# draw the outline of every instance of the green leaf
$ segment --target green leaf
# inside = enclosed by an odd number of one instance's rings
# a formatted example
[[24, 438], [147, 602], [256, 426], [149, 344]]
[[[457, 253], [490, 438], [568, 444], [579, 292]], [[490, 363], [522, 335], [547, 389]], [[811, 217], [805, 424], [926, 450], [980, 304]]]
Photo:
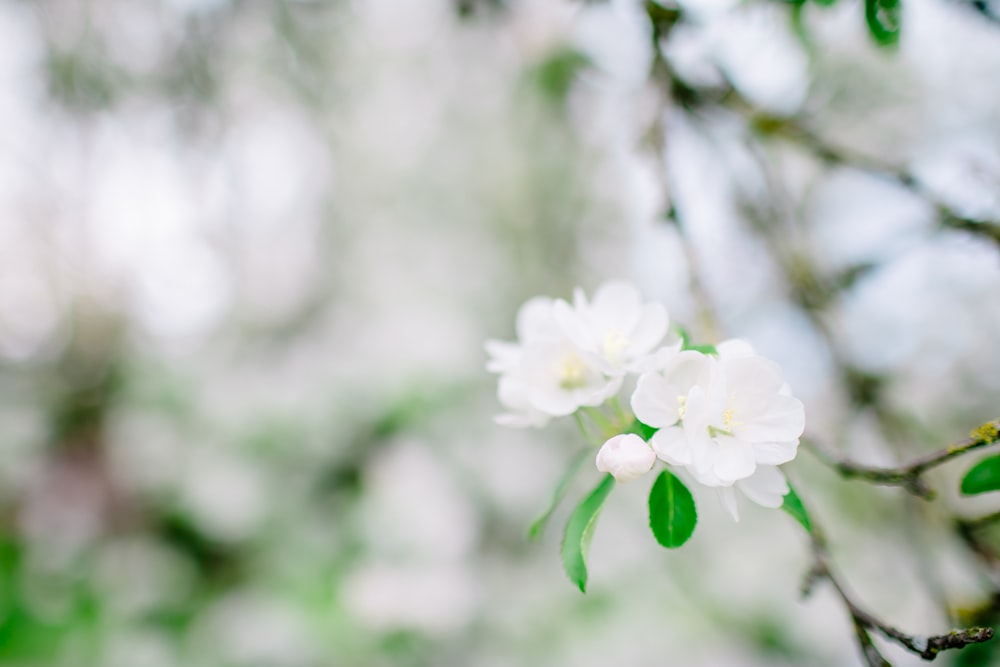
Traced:
[[614, 478], [610, 475], [606, 475], [593, 491], [579, 504], [570, 517], [566, 526], [561, 551], [564, 570], [571, 581], [579, 587], [581, 592], [585, 592], [588, 574], [586, 564], [586, 557], [598, 515], [605, 500], [614, 486]]
[[571, 460], [570, 464], [558, 481], [549, 504], [545, 511], [532, 523], [528, 531], [528, 539], [534, 539], [540, 537], [551, 515], [561, 502], [569, 488], [571, 483], [578, 473], [582, 465], [592, 454], [592, 449], [587, 448], [579, 451]]
[[681, 350], [694, 350], [705, 354], [718, 355], [717, 349], [714, 345], [708, 344], [698, 345], [691, 342], [690, 336], [686, 329], [676, 325], [676, 330], [682, 342]]
[[649, 511], [650, 527], [657, 541], [664, 547], [675, 548], [685, 543], [691, 537], [697, 522], [697, 511], [692, 495], [680, 479], [665, 469], [654, 482], [649, 497]]
[[993, 455], [980, 460], [968, 470], [962, 479], [960, 489], [963, 494], [972, 495], [993, 491], [1000, 490], [1000, 455]]
[[536, 85], [549, 100], [560, 103], [566, 100], [579, 73], [590, 65], [591, 61], [583, 52], [568, 48], [558, 50], [550, 54], [533, 68], [530, 74]]
[[645, 441], [649, 441], [650, 439], [659, 429], [646, 424], [635, 418], [626, 432], [638, 435]]
[[901, 20], [901, 5], [900, 0], [865, 0], [865, 17], [869, 32], [879, 46], [893, 46], [899, 41]]
[[812, 527], [810, 518], [801, 500], [793, 488], [789, 485], [789, 492], [785, 495], [781, 509], [790, 515], [803, 526], [807, 532], [812, 532]]

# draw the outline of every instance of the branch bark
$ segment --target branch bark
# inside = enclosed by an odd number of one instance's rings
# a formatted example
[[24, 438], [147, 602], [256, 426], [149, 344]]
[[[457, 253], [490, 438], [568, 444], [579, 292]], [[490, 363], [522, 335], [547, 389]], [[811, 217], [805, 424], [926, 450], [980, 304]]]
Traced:
[[829, 558], [826, 540], [814, 517], [811, 518], [810, 540], [814, 564], [807, 575], [804, 592], [808, 593], [819, 580], [824, 579], [830, 582], [849, 614], [854, 625], [858, 646], [868, 667], [891, 667], [890, 663], [880, 653], [872, 640], [871, 633], [876, 632], [893, 641], [925, 660], [932, 660], [943, 650], [960, 649], [972, 644], [986, 642], [994, 637], [994, 629], [989, 627], [972, 627], [954, 630], [940, 635], [926, 636], [908, 634], [881, 620], [858, 604], [832, 569]]
[[929, 500], [934, 498], [935, 493], [922, 477], [925, 472], [976, 449], [986, 447], [1000, 442], [1000, 418], [986, 423], [972, 431], [967, 438], [949, 445], [942, 449], [919, 458], [905, 465], [889, 468], [863, 465], [840, 456], [811, 439], [802, 441], [818, 458], [847, 479], [862, 479], [876, 484], [902, 487], [916, 496]]

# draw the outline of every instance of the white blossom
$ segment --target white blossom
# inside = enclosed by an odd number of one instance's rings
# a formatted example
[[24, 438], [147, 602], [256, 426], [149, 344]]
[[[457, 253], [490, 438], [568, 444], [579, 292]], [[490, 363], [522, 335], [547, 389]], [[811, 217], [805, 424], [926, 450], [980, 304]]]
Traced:
[[554, 312], [555, 301], [544, 297], [537, 297], [526, 302], [519, 311], [517, 318], [518, 341], [512, 342], [489, 340], [485, 345], [490, 358], [486, 369], [502, 374], [498, 385], [498, 398], [508, 412], [497, 417], [499, 423], [511, 426], [543, 426], [553, 417], [569, 415], [580, 408], [600, 405], [620, 389], [622, 378], [606, 374], [604, 363], [597, 354], [580, 348], [557, 323]]
[[575, 291], [572, 305], [561, 300], [555, 302], [553, 313], [557, 323], [570, 340], [582, 350], [597, 356], [605, 373], [612, 375], [622, 375], [627, 371], [639, 371], [642, 363], [666, 335], [669, 321], [665, 308], [659, 303], [643, 303], [639, 292], [631, 283], [620, 281], [609, 281], [599, 287], [590, 302], [580, 288]]
[[516, 317], [516, 331], [518, 339], [517, 343], [488, 339], [484, 345], [490, 357], [486, 367], [489, 372], [503, 373], [517, 367], [523, 346], [534, 342], [553, 339], [559, 335], [553, 316], [553, 300], [546, 297], [533, 297], [521, 306]]
[[649, 444], [636, 434], [622, 434], [613, 437], [606, 441], [598, 451], [596, 459], [596, 466], [599, 471], [612, 474], [617, 482], [627, 482], [637, 478], [650, 471], [656, 460], [656, 456]]
[[738, 482], [745, 494], [761, 504], [776, 502], [774, 492], [779, 486], [773, 474], [765, 472], [749, 481], [760, 468], [782, 464], [794, 459], [804, 425], [804, 407], [799, 400], [791, 396], [780, 369], [775, 363], [755, 354], [749, 345], [741, 341], [731, 341], [718, 346], [718, 357], [688, 351], [679, 353], [661, 370], [641, 375], [631, 402], [637, 417], [646, 424], [659, 428], [650, 441], [659, 458], [670, 464], [685, 467], [698, 482], [712, 487], [729, 487]]

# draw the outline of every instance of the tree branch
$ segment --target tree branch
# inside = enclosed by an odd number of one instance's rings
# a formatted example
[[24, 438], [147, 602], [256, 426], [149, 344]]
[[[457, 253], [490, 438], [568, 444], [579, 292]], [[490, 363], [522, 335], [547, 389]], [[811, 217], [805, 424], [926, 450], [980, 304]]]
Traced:
[[916, 496], [929, 500], [934, 498], [935, 492], [927, 484], [922, 475], [929, 470], [974, 450], [1000, 442], [1000, 418], [986, 423], [972, 431], [966, 439], [953, 443], [942, 449], [914, 460], [907, 464], [892, 468], [876, 467], [857, 463], [838, 455], [813, 440], [802, 440], [805, 445], [822, 461], [835, 470], [845, 479], [862, 479], [876, 484], [892, 486], [900, 486]]
[[851, 617], [856, 633], [859, 648], [869, 667], [890, 667], [890, 663], [880, 653], [872, 640], [870, 633], [877, 632], [926, 660], [932, 660], [943, 650], [960, 649], [971, 644], [986, 642], [994, 637], [994, 629], [989, 627], [973, 627], [955, 630], [940, 635], [926, 636], [908, 634], [881, 620], [860, 606], [831, 569], [825, 537], [812, 516], [810, 536], [813, 559], [813, 565], [807, 575], [804, 592], [808, 593], [820, 578], [829, 581]]
[[920, 197], [933, 206], [941, 228], [960, 230], [989, 239], [1000, 248], [1000, 226], [997, 222], [977, 219], [962, 215], [943, 202], [912, 172], [904, 168], [884, 163], [874, 158], [831, 143], [810, 126], [809, 119], [802, 116], [777, 116], [759, 108], [746, 98], [720, 69], [724, 86], [706, 89], [691, 85], [675, 71], [660, 49], [660, 42], [668, 37], [673, 27], [685, 21], [684, 13], [675, 9], [667, 10], [648, 0], [646, 6], [652, 29], [654, 52], [652, 76], [662, 82], [677, 104], [692, 113], [707, 108], [726, 108], [743, 117], [758, 135], [783, 138], [805, 148], [824, 163], [854, 168], [886, 178]]

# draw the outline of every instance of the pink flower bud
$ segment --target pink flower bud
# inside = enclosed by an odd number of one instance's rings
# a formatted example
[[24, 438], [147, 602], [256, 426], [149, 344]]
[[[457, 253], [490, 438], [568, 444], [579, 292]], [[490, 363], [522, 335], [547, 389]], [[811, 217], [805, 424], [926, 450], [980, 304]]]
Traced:
[[617, 481], [622, 483], [630, 481], [639, 477], [651, 470], [656, 460], [656, 456], [649, 444], [636, 434], [622, 434], [611, 438], [605, 442], [598, 452], [596, 459], [596, 466], [599, 471], [611, 473]]

